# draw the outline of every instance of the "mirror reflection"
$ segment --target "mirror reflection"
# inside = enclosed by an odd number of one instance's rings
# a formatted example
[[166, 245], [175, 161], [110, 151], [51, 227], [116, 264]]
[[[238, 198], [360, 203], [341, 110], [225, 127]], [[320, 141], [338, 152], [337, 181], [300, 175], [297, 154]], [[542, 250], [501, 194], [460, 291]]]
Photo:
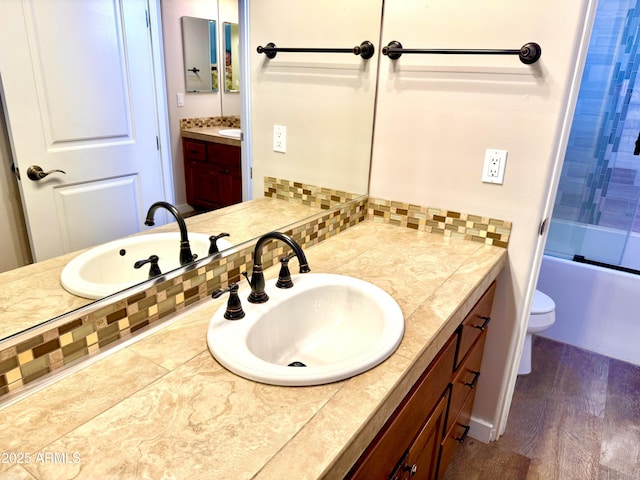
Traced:
[[216, 21], [207, 19], [183, 16], [181, 20], [185, 78], [186, 91], [194, 93], [218, 92], [218, 62]]
[[[157, 24], [155, 34], [161, 29], [164, 43], [153, 54], [161, 56], [165, 63], [164, 84], [155, 77], [156, 88], [167, 93], [157, 97], [158, 122], [168, 124], [169, 136], [161, 140], [160, 155], [169, 154], [169, 165], [162, 164], [164, 172], [170, 172], [164, 182], [173, 195], [176, 206], [184, 213], [189, 232], [211, 235], [230, 232], [230, 242], [235, 245], [303, 219], [316, 212], [307, 206], [277, 199], [267, 215], [252, 208], [256, 202], [264, 201], [264, 177], [269, 176], [350, 192], [366, 193], [373, 112], [375, 69], [349, 59], [335, 58], [312, 59], [312, 63], [292, 57], [267, 69], [262, 56], [257, 55], [253, 44], [241, 45], [249, 61], [246, 73], [235, 67], [235, 60], [242, 56], [233, 48], [234, 24], [242, 38], [243, 28], [255, 38], [278, 39], [273, 36], [291, 30], [282, 41], [288, 44], [312, 44], [307, 37], [296, 40], [300, 26], [318, 17], [318, 12], [298, 12], [294, 24], [289, 20], [275, 26], [256, 5], [250, 17], [251, 26], [238, 21], [237, 8], [226, 5], [227, 13], [221, 14], [223, 1], [207, 3], [206, 12], [201, 9], [204, 4], [183, 0], [165, 0], [151, 3], [162, 9], [162, 24]], [[227, 208], [193, 216], [187, 216], [181, 121], [186, 119], [221, 118], [240, 113], [240, 99], [251, 90], [258, 103], [250, 109], [251, 117], [242, 117], [243, 132], [254, 132], [242, 140], [242, 149], [253, 150], [251, 162], [253, 170], [253, 199]], [[81, 252], [76, 251], [28, 265], [29, 259], [18, 261], [0, 276], [2, 319], [0, 323], [0, 339], [89, 303], [88, 299], [69, 294], [60, 286], [60, 271]], [[252, 81], [241, 79], [240, 94], [231, 91], [226, 104], [223, 86], [216, 95], [188, 95], [181, 107], [176, 100], [179, 94], [188, 92], [184, 61], [182, 19], [184, 17], [212, 19], [218, 27], [228, 23], [231, 43], [224, 42], [224, 28], [218, 28], [218, 61], [227, 45], [231, 46], [231, 79], [246, 75]], [[10, 190], [12, 209], [20, 213], [20, 194], [15, 186], [20, 184], [10, 167], [17, 154], [9, 149], [9, 137], [14, 135], [18, 121], [6, 105], [1, 106], [8, 119], [8, 132], [0, 136], [0, 155], [3, 166], [2, 172]], [[289, 129], [287, 154], [273, 152], [272, 125], [281, 120]], [[340, 45], [353, 43], [353, 38], [378, 38], [378, 19], [337, 41]], [[20, 232], [26, 233], [27, 227], [15, 228], [14, 216], [8, 215], [8, 229], [17, 231], [2, 240], [16, 243]], [[139, 230], [144, 222], [144, 213], [152, 202], [164, 198], [156, 194], [151, 201], [140, 202], [136, 225]], [[0, 78], [6, 91], [6, 73], [11, 67], [3, 56], [0, 60]], [[179, 231], [176, 223], [168, 217], [169, 224], [154, 228], [154, 233]], [[38, 284], [28, 292], [30, 303], [24, 301], [19, 285], [30, 284]], [[324, 11], [324, 19], [336, 18], [336, 12], [329, 7], [312, 7]], [[75, 172], [50, 182], [59, 187], [72, 179]], [[2, 328], [8, 317], [19, 319], [11, 331]], [[344, 128], [343, 123], [357, 121], [359, 132]], [[9, 44], [11, 29], [0, 35], [5, 44]], [[272, 93], [282, 88], [286, 94], [278, 101]], [[74, 70], [58, 68], [61, 78]], [[158, 155], [154, 134], [152, 153], [149, 158]], [[40, 137], [33, 134], [32, 123], [26, 129], [32, 139]], [[23, 239], [21, 249], [29, 251], [28, 241]], [[41, 164], [47, 171], [61, 166]], [[148, 39], [149, 34], [143, 27], [142, 38]], [[280, 110], [283, 120], [272, 118]], [[3, 243], [0, 248], [4, 254], [9, 251]], [[301, 91], [290, 89], [296, 85], [304, 87]], [[280, 105], [273, 109], [271, 98]], [[144, 87], [149, 90], [152, 82], [145, 82]], [[313, 98], [321, 99], [321, 104], [314, 104]], [[98, 222], [108, 223], [98, 215]], [[40, 184], [29, 186], [40, 190]], [[154, 109], [152, 104], [143, 114]], [[319, 95], [309, 94], [310, 88]], [[6, 186], [0, 185], [3, 194]]]
[[225, 73], [224, 92], [237, 93], [240, 91], [239, 44], [239, 31], [238, 24], [226, 22], [223, 24], [224, 34], [225, 68]]

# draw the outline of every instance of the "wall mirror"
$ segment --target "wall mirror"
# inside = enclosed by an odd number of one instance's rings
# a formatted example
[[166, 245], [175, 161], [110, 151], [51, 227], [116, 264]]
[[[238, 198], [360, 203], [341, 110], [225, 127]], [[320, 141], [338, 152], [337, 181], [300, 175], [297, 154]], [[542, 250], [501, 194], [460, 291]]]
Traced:
[[216, 21], [207, 19], [184, 16], [181, 19], [184, 64], [185, 84], [186, 91], [192, 93], [209, 93], [218, 91], [218, 61]]
[[225, 66], [224, 75], [224, 91], [228, 93], [239, 93], [240, 89], [239, 44], [239, 29], [238, 24], [226, 22], [223, 24], [224, 38]]
[[[254, 185], [262, 184], [262, 175], [276, 176], [366, 195], [374, 107], [375, 72], [368, 83], [363, 82], [363, 71], [377, 71], [374, 58], [367, 65], [356, 56], [341, 56], [334, 58], [320, 56], [309, 59], [283, 55], [269, 65], [255, 50], [260, 42], [276, 41], [286, 46], [326, 46], [327, 41], [339, 46], [355, 44], [365, 38], [378, 39], [381, 6], [375, 2], [359, 0], [360, 6], [348, 15], [341, 15], [341, 7], [321, 4], [312, 7], [301, 1], [292, 17], [282, 14], [280, 24], [265, 14], [272, 2], [266, 1], [252, 6], [251, 16], [241, 17], [237, 25], [241, 41], [246, 28], [254, 39], [251, 44], [240, 43], [242, 49], [236, 54], [231, 49], [232, 71], [242, 78], [238, 93], [227, 97], [239, 100], [255, 90], [251, 102], [257, 100], [253, 123], [253, 136], [243, 143], [243, 148], [253, 147]], [[82, 306], [59, 301], [59, 311], [46, 317], [37, 318], [38, 312], [20, 312], [19, 300], [0, 306], [3, 311], [3, 319], [10, 315], [33, 319], [32, 327]], [[285, 111], [288, 128], [288, 151], [286, 155], [273, 152], [271, 124], [277, 122], [270, 115]], [[378, 17], [359, 30], [335, 41], [320, 25], [337, 18], [341, 31], [348, 32], [351, 24], [361, 22], [363, 8], [370, 17]], [[12, 281], [24, 278], [40, 268], [39, 263], [4, 273], [3, 287], [9, 299], [12, 291]], [[218, 60], [223, 53], [223, 23], [229, 23], [230, 38], [233, 38], [233, 22], [226, 22], [222, 15], [218, 22]], [[182, 16], [177, 14], [180, 27], [174, 35], [164, 35], [164, 43], [179, 44], [183, 39]], [[60, 288], [59, 277], [51, 275], [51, 283], [37, 293], [55, 298], [55, 289]], [[357, 108], [344, 109], [344, 101], [351, 102], [354, 89], [367, 95]], [[337, 87], [337, 91], [309, 96], [309, 89]], [[318, 155], [341, 162], [338, 166], [317, 160]], [[57, 259], [62, 266], [75, 254], [69, 254]], [[351, 136], [346, 140], [336, 135], [335, 128]], [[233, 58], [248, 57], [246, 64], [239, 60], [237, 70]], [[165, 74], [185, 78], [183, 72], [173, 71]], [[237, 245], [252, 238], [236, 238], [232, 242]], [[292, 29], [285, 38], [281, 36], [283, 27]], [[273, 98], [274, 88], [282, 92], [282, 97]], [[310, 32], [318, 38], [297, 38]], [[357, 126], [341, 127], [343, 122], [351, 121]], [[210, 28], [209, 20], [199, 18], [200, 23]], [[204, 39], [204, 51], [209, 50], [211, 43]], [[210, 50], [205, 63], [211, 69]], [[280, 102], [277, 107], [269, 103], [273, 99]], [[358, 188], [349, 187], [358, 178]], [[0, 337], [19, 333], [25, 327]], [[341, 159], [346, 155], [349, 159], [348, 163]], [[265, 90], [269, 101], [264, 102]], [[247, 65], [246, 72], [239, 71]], [[274, 230], [285, 225], [275, 225]], [[144, 284], [135, 289], [145, 288]]]

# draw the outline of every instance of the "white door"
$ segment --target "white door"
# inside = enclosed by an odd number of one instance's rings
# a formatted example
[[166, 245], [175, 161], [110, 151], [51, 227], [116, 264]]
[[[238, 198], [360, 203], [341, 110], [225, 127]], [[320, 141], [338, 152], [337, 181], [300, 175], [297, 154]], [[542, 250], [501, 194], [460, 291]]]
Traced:
[[[161, 159], [158, 147], [158, 123], [156, 110], [152, 56], [145, 0], [0, 0], [0, 77], [14, 159], [20, 175], [19, 183], [34, 259], [38, 261], [114, 239], [143, 229], [145, 211], [153, 202], [164, 199]], [[40, 167], [43, 173], [60, 169], [36, 181], [28, 178], [28, 169], [33, 166]]]

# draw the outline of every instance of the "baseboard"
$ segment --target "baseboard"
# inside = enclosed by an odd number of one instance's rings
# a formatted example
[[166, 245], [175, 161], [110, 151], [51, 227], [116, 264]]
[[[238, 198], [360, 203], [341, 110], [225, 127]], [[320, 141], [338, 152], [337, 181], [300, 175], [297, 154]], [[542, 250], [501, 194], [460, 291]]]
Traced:
[[492, 441], [496, 440], [496, 432], [493, 424], [487, 422], [483, 420], [478, 418], [472, 417], [470, 421], [470, 427], [468, 435], [473, 438], [484, 443], [488, 443]]

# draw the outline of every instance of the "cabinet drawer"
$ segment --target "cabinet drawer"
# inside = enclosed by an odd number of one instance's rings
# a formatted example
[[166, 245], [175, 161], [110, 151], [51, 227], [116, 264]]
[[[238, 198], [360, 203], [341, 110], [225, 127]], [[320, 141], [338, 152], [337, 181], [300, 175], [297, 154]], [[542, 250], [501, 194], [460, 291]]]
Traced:
[[486, 332], [482, 332], [476, 343], [471, 348], [468, 355], [458, 370], [452, 383], [452, 389], [449, 410], [447, 417], [446, 428], [450, 426], [459, 413], [467, 398], [476, 388], [480, 374], [486, 336]]
[[187, 139], [183, 139], [183, 153], [185, 161], [189, 161], [206, 162], [207, 158], [206, 143]]
[[437, 405], [444, 393], [448, 388], [452, 372], [458, 335], [454, 334], [429, 367], [416, 383], [407, 396], [388, 421], [349, 474], [347, 478], [372, 480], [378, 478], [386, 480], [393, 469], [423, 426], [425, 421]]
[[223, 164], [240, 169], [241, 165], [241, 149], [237, 146], [214, 143], [208, 143], [207, 148], [208, 161], [212, 163]]
[[471, 311], [465, 318], [460, 327], [459, 334], [459, 341], [454, 370], [457, 370], [469, 351], [471, 347], [486, 327], [488, 323], [495, 290], [495, 281], [487, 290]]
[[473, 389], [467, 397], [465, 402], [457, 417], [449, 429], [442, 443], [440, 453], [440, 458], [438, 464], [437, 476], [438, 480], [443, 479], [447, 467], [458, 445], [464, 442], [468, 432], [476, 389]]

